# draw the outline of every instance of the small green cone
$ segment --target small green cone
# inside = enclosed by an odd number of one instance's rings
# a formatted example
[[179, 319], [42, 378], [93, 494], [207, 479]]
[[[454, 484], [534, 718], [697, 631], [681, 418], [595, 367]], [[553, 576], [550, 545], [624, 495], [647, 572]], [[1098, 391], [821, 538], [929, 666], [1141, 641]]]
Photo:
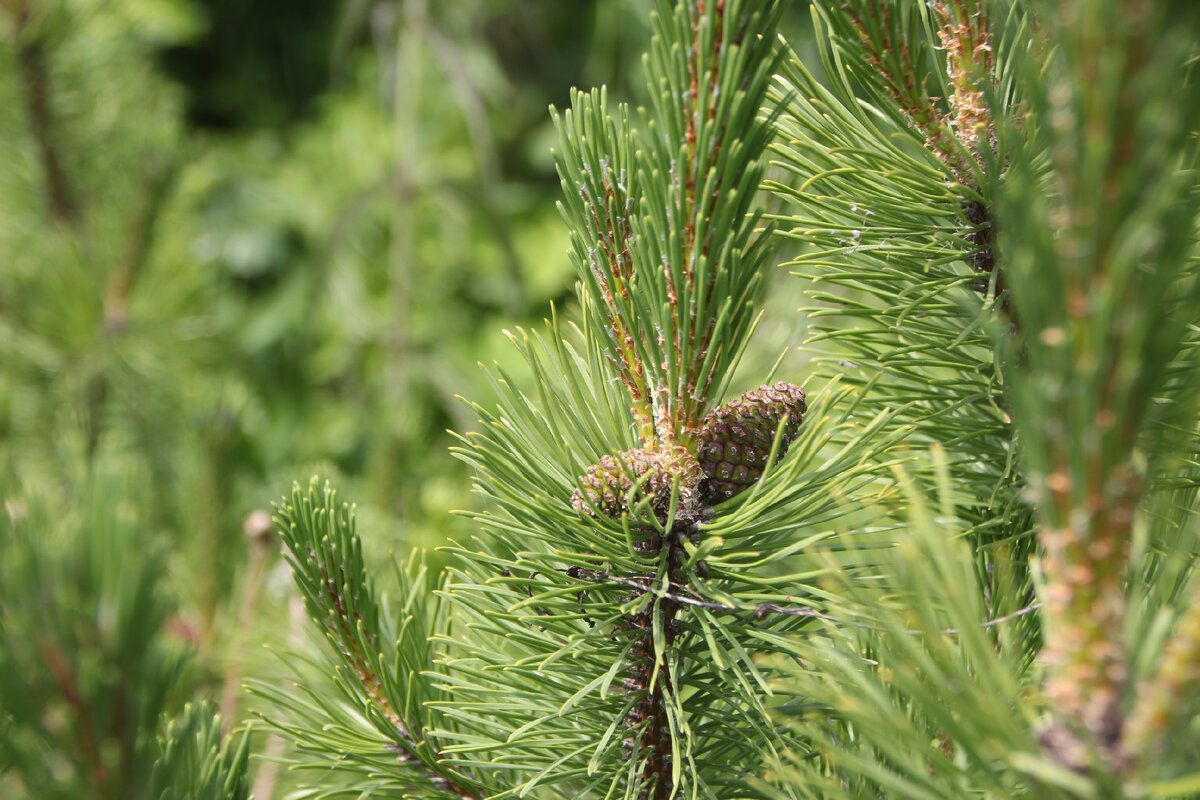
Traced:
[[770, 453], [775, 434], [783, 417], [788, 416], [782, 431], [779, 456], [783, 455], [796, 436], [806, 408], [804, 389], [793, 384], [782, 382], [772, 386], [764, 385], [712, 411], [706, 418], [700, 432], [697, 456], [707, 480], [707, 498], [709, 502], [718, 503], [733, 497], [750, 486], [760, 478]]
[[576, 489], [571, 498], [572, 506], [581, 514], [592, 516], [597, 512], [615, 519], [626, 510], [626, 499], [633, 486], [640, 483], [639, 496], [653, 496], [652, 506], [656, 513], [663, 513], [669, 502], [672, 485], [671, 476], [663, 467], [657, 454], [643, 449], [631, 449], [615, 456], [609, 455], [602, 456], [599, 463], [589, 466], [586, 474], [578, 479], [583, 485], [583, 489]]

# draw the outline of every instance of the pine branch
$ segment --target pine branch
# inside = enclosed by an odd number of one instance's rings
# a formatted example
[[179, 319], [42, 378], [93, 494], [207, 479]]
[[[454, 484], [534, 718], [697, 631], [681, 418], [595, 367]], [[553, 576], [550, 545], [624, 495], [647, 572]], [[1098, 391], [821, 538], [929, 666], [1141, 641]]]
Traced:
[[[1055, 55], [1038, 58], [1028, 11], [1018, 4], [992, 31], [963, 4], [893, 4], [889, 16], [868, 19], [860, 2], [822, 12], [835, 35], [823, 58], [833, 89], [823, 88], [797, 65], [777, 96], [789, 98], [779, 165], [795, 173], [800, 188], [777, 187], [793, 206], [786, 233], [811, 246], [797, 261], [817, 283], [813, 296], [824, 303], [815, 340], [833, 345], [824, 368], [864, 388], [863, 411], [887, 406], [914, 429], [909, 442], [942, 442], [955, 480], [939, 489], [945, 505], [972, 527], [973, 575], [937, 581], [938, 592], [983, 603], [989, 618], [1035, 606], [1022, 564], [1042, 544], [1039, 620], [1025, 614], [1003, 664], [993, 670], [981, 649], [954, 655], [973, 664], [971, 675], [954, 676], [948, 662], [862, 626], [844, 649], [800, 646], [827, 669], [828, 688], [800, 683], [828, 701], [834, 731], [803, 727], [823, 749], [827, 784], [797, 766], [793, 776], [809, 795], [959, 797], [979, 791], [1105, 797], [1185, 792], [1196, 783], [1180, 771], [1195, 743], [1165, 748], [1162, 732], [1174, 724], [1154, 712], [1182, 702], [1191, 649], [1187, 623], [1169, 640], [1164, 623], [1173, 612], [1195, 557], [1194, 543], [1177, 532], [1194, 523], [1195, 383], [1195, 344], [1197, 219], [1194, 81], [1186, 73], [1195, 56], [1160, 10], [1102, 1], [1085, 8], [1062, 3], [1044, 32]], [[936, 124], [924, 80], [938, 80], [935, 40], [945, 48], [950, 116], [941, 119], [980, 168], [956, 173], [936, 135], [923, 132], [923, 152], [905, 146], [907, 120]], [[1045, 663], [1049, 723], [990, 727], [976, 693], [1007, 699], [1013, 709], [1031, 708], [1011, 679], [1040, 681], [1033, 659]], [[940, 716], [946, 702], [910, 673], [916, 667], [936, 685], [979, 685], [953, 697], [954, 720]], [[991, 287], [1010, 294], [979, 306], [967, 293], [975, 270], [990, 270]], [[1135, 666], [1152, 694], [1127, 721]], [[990, 124], [970, 121], [978, 91], [989, 104]], [[918, 457], [911, 468], [918, 477], [937, 476], [936, 464]], [[847, 652], [881, 664], [877, 684]], [[890, 603], [846, 590], [851, 608]], [[906, 561], [892, 570], [931, 579], [930, 569]], [[966, 750], [990, 739], [1006, 756]], [[874, 105], [859, 103], [850, 86], [864, 85]], [[838, 693], [863, 694], [865, 702], [837, 702]], [[912, 626], [898, 618], [884, 625], [897, 633]], [[1127, 648], [1130, 635], [1143, 646], [1139, 655]], [[840, 617], [836, 598], [822, 612]], [[1171, 653], [1156, 664], [1157, 642]], [[1191, 448], [1180, 470], [1179, 446]], [[1131, 565], [1146, 574], [1131, 584]], [[869, 745], [845, 751], [847, 739]], [[1147, 538], [1139, 554], [1135, 529]]]
[[[328, 484], [321, 488], [315, 477], [306, 491], [295, 485], [289, 502], [277, 507], [277, 519], [294, 576], [311, 617], [320, 624], [339, 667], [338, 689], [352, 700], [383, 740], [350, 742], [334, 733], [335, 725], [305, 726], [302, 721], [331, 717], [337, 727], [353, 725], [343, 712], [323, 711], [323, 702], [312, 705], [293, 700], [283, 703], [278, 691], [258, 683], [253, 689], [290, 709], [296, 720], [290, 724], [277, 720], [270, 722], [281, 732], [335, 762], [348, 761], [369, 776], [382, 769], [389, 781], [402, 788], [420, 787], [443, 796], [474, 800], [483, 796], [480, 784], [468, 775], [444, 766], [437, 742], [427, 734], [433, 719], [424, 704], [438, 695], [422, 675], [432, 664], [433, 653], [427, 640], [438, 615], [424, 609], [423, 589], [424, 573], [414, 562], [401, 577], [404, 594], [400, 618], [395, 620], [379, 600], [363, 560], [352, 508], [337, 502], [336, 494]], [[380, 764], [380, 749], [393, 757], [390, 766]], [[319, 689], [304, 687], [313, 701]], [[325, 727], [330, 735], [317, 733]]]
[[631, 132], [624, 108], [610, 118], [604, 93], [573, 96], [573, 108], [557, 120], [564, 146], [556, 157], [565, 192], [563, 212], [573, 231], [574, 255], [596, 329], [605, 331], [612, 361], [630, 394], [642, 447], [663, 453], [691, 489], [699, 477], [687, 463], [696, 429], [750, 333], [769, 240], [754, 232], [755, 220], [749, 213], [761, 171], [756, 162], [766, 142], [767, 128], [755, 122], [775, 58], [771, 33], [779, 7], [744, 3], [691, 4], [673, 11], [666, 2], [660, 4], [657, 35], [646, 63], [655, 105], [644, 136]]
[[115, 332], [123, 330], [127, 322], [129, 297], [149, 257], [154, 240], [155, 230], [172, 186], [179, 166], [176, 161], [153, 161], [146, 167], [138, 205], [130, 217], [120, 258], [109, 274], [104, 297], [104, 323], [107, 331]]
[[983, 792], [999, 797], [1058, 797], [1062, 787], [1077, 787], [1076, 776], [1048, 771], [1023, 756], [1037, 749], [1029, 685], [1034, 674], [1027, 670], [1022, 639], [1030, 634], [1021, 624], [1032, 608], [999, 620], [987, 620], [962, 522], [956, 518], [952, 467], [942, 450], [931, 453], [935, 477], [934, 491], [928, 492], [903, 471], [896, 475], [907, 496], [906, 536], [888, 555], [876, 581], [860, 581], [846, 573], [834, 575], [827, 586], [831, 620], [823, 625], [825, 636], [811, 636], [797, 643], [798, 664], [789, 688], [798, 699], [786, 707], [793, 725], [814, 743], [820, 758], [804, 762], [789, 756], [781, 767], [781, 783], [803, 797], [960, 798]]
[[248, 772], [250, 736], [248, 730], [242, 732], [235, 743], [223, 738], [219, 716], [215, 718], [203, 705], [188, 705], [179, 716], [168, 723], [159, 738], [160, 753], [150, 779], [150, 786], [145, 796], [157, 800], [246, 800], [250, 798]]
[[[930, 70], [906, 79], [919, 89], [928, 80], [949, 82], [959, 71], [932, 58], [943, 37], [962, 38], [967, 33], [937, 28], [924, 5], [895, 3], [888, 15], [867, 18], [867, 2], [813, 10], [823, 46], [822, 61], [830, 79], [824, 87], [798, 61], [787, 66], [772, 97], [786, 107], [777, 124], [782, 140], [773, 147], [792, 184], [769, 183], [787, 205], [776, 219], [782, 236], [804, 244], [804, 251], [789, 264], [812, 281], [809, 344], [817, 350], [818, 375], [835, 375], [864, 391], [858, 411], [868, 417], [885, 408], [893, 411], [897, 425], [909, 425], [915, 440], [947, 446], [957, 469], [962, 513], [974, 521], [980, 545], [980, 573], [1022, 574], [1032, 542], [1030, 513], [1021, 496], [1013, 436], [987, 320], [1009, 301], [993, 294], [1006, 286], [997, 272], [982, 307], [972, 290], [998, 255], [991, 243], [991, 167], [968, 170], [970, 183], [960, 181], [943, 157], [910, 129], [910, 118], [879, 82], [879, 68]], [[1016, 104], [1009, 62], [1027, 47], [1019, 35], [1028, 23], [1016, 9], [1002, 27], [984, 34], [982, 20], [974, 20], [971, 37], [989, 37], [999, 52], [984, 51], [977, 57], [997, 64], [995, 73], [980, 77], [981, 64], [972, 65], [970, 80], [993, 84], [1006, 105]], [[851, 89], [858, 82], [867, 87], [876, 104], [861, 101]], [[866, 46], [853, 20], [860, 12], [862, 29], [873, 44]], [[1002, 141], [995, 152], [979, 159], [1004, 161]], [[951, 19], [964, 12], [956, 5], [947, 7]], [[871, 52], [881, 53], [879, 66], [871, 63]], [[983, 136], [989, 152], [992, 137]]]
[[41, 161], [46, 193], [45, 199], [52, 215], [58, 222], [73, 225], [79, 221], [81, 213], [77, 199], [67, 177], [59, 151], [59, 142], [51, 105], [51, 91], [44, 33], [37, 29], [38, 22], [32, 18], [33, 11], [29, 0], [8, 0], [6, 9], [14, 19], [14, 34], [18, 64], [22, 80], [30, 129]]
[[[565, 146], [558, 162], [568, 200], [565, 215], [573, 228], [576, 258], [599, 327], [607, 332], [612, 359], [632, 401], [632, 414], [644, 450], [628, 451], [590, 467], [574, 500], [576, 507], [595, 516], [614, 516], [644, 491], [657, 513], [639, 536], [644, 550], [657, 553], [657, 573], [669, 584], [685, 581], [686, 543], [699, 542], [705, 476], [695, 445], [713, 393], [745, 342], [764, 263], [764, 237], [751, 238], [754, 220], [746, 215], [760, 172], [755, 163], [766, 141], [766, 126], [755, 122], [773, 63], [771, 34], [779, 9], [740, 3], [700, 2], [672, 8], [661, 2], [647, 68], [655, 105], [644, 148], [630, 161], [631, 139], [623, 112], [619, 125], [609, 121], [602, 96], [589, 98], [560, 124]], [[680, 767], [691, 755], [676, 748], [682, 723], [675, 713], [679, 660], [663, 657], [677, 648], [679, 603], [660, 595], [627, 620], [633, 636], [625, 687], [638, 699], [625, 720], [632, 763], [640, 764], [642, 797], [670, 798], [678, 791]]]
[[[1008, 347], [1010, 384], [1027, 466], [1038, 503], [1047, 624], [1046, 691], [1055, 708], [1056, 720], [1043, 734], [1046, 752], [1061, 764], [1080, 770], [1100, 759], [1108, 772], [1121, 775], [1133, 765], [1120, 745], [1131, 676], [1124, 632], [1127, 613], [1126, 583], [1139, 512], [1148, 484], [1147, 462], [1157, 465], [1175, 446], [1156, 432], [1163, 417], [1195, 413], [1192, 392], [1167, 379], [1173, 365], [1186, 363], [1193, 336], [1188, 329], [1200, 311], [1194, 237], [1198, 207], [1193, 172], [1185, 167], [1195, 155], [1195, 85], [1161, 81], [1184, 70], [1192, 51], [1163, 12], [1121, 2], [1096, 2], [1086, 9], [1061, 9], [1047, 21], [1048, 32], [1059, 47], [1047, 70], [1029, 71], [1032, 110], [1042, 118], [1004, 187], [1000, 248], [1012, 247], [1014, 302], [1029, 333], [1020, 350]], [[1105, 26], [1075, 25], [1075, 13], [1110, 21]], [[1194, 416], [1181, 426], [1194, 431]], [[1037, 258], [1036, 273], [1027, 260]]]
[[[716, 765], [754, 764], [762, 742], [777, 743], [778, 735], [766, 719], [765, 685], [773, 671], [752, 654], [790, 651], [789, 634], [810, 621], [798, 614], [738, 617], [706, 604], [752, 608], [765, 602], [790, 607], [788, 599], [821, 601], [813, 549], [829, 535], [823, 530], [856, 504], [855, 492], [874, 483], [870, 444], [890, 442], [886, 414], [864, 426], [848, 418], [849, 392], [832, 390], [815, 399], [784, 459], [776, 451], [759, 481], [724, 505], [698, 535], [671, 539], [674, 526], [657, 517], [647, 498], [616, 517], [580, 515], [567, 501], [581, 467], [605, 442], [609, 420], [624, 417], [621, 385], [592, 377], [607, 364], [596, 348], [586, 360], [560, 339], [517, 339], [529, 361], [537, 393], [527, 398], [506, 381], [496, 380], [501, 405], [492, 412], [476, 405], [481, 431], [467, 436], [459, 454], [474, 466], [488, 513], [477, 517], [488, 535], [452, 551], [462, 559], [446, 590], [466, 620], [439, 672], [454, 698], [436, 705], [477, 735], [444, 751], [463, 768], [488, 769], [487, 756], [501, 749], [505, 761], [529, 770], [518, 786], [553, 788], [592, 774], [598, 791], [637, 792], [650, 777], [636, 751], [622, 760], [624, 738], [649, 737], [651, 720], [691, 735], [672, 736], [672, 757], [685, 781], [700, 778], [713, 791], [750, 791]], [[662, 557], [668, 547], [678, 553], [674, 582], [687, 587], [701, 603], [684, 603], [682, 591], [666, 591], [672, 564]], [[662, 608], [676, 604], [671, 649], [659, 646], [667, 635]], [[787, 563], [794, 568], [786, 575], [763, 573], [769, 563]], [[556, 763], [571, 742], [578, 760]], [[597, 585], [591, 578], [597, 571], [620, 579]], [[741, 725], [753, 726], [753, 739], [734, 735]], [[797, 517], [813, 526], [798, 533]], [[562, 742], [551, 750], [542, 741]]]
[[[910, 129], [904, 135], [918, 134], [924, 148], [935, 157], [961, 198], [959, 220], [972, 262], [981, 277], [975, 286], [979, 293], [1000, 298], [1002, 311], [1011, 316], [1004, 275], [997, 271], [993, 215], [989, 198], [979, 193], [991, 185], [988, 173], [1002, 174], [1008, 160], [997, 131], [998, 120], [1021, 113], [1021, 98], [1015, 93], [1011, 62], [1014, 53], [1031, 49], [1025, 14], [1013, 6], [1008, 17], [993, 31], [991, 16], [994, 4], [985, 0], [942, 0], [928, 4], [911, 2], [881, 3], [876, 0], [853, 0], [820, 12], [834, 39], [838, 54], [834, 67], [866, 85], [878, 109], [890, 117], [902, 119]], [[931, 80], [937, 85], [932, 95], [927, 85]]]

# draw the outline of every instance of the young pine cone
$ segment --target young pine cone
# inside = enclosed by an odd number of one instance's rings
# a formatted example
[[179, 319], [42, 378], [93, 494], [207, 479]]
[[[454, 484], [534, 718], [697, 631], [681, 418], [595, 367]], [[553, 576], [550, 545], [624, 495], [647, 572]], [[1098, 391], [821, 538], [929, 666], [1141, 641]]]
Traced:
[[611, 518], [617, 518], [626, 508], [626, 498], [631, 488], [640, 483], [639, 496], [653, 496], [652, 507], [656, 512], [663, 512], [669, 502], [672, 486], [671, 476], [662, 466], [657, 454], [640, 448], [621, 452], [618, 456], [604, 455], [597, 464], [589, 466], [586, 474], [579, 479], [584, 488], [575, 490], [571, 498], [572, 506], [582, 514], [592, 515], [597, 511]]
[[807, 407], [803, 389], [793, 384], [783, 382], [770, 386], [764, 385], [714, 410], [707, 416], [701, 429], [697, 454], [701, 468], [707, 478], [709, 502], [718, 503], [734, 496], [750, 486], [760, 478], [770, 453], [775, 434], [784, 415], [788, 417], [782, 431], [779, 453], [780, 458], [795, 438]]

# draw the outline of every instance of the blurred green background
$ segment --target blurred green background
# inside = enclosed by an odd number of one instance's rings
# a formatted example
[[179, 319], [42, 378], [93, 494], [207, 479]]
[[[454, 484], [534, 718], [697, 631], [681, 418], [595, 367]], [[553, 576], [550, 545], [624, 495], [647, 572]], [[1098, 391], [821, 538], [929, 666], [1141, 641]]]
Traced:
[[478, 366], [506, 351], [502, 328], [531, 323], [573, 297], [565, 231], [557, 213], [548, 104], [564, 105], [571, 86], [608, 82], [620, 95], [643, 43], [645, 22], [623, 2], [471, 0], [428, 2], [177, 0], [15, 1], [4, 5], [0, 90], [0, 463], [6, 482], [52, 486], [69, 494], [68, 476], [110, 450], [138, 463], [150, 483], [156, 536], [168, 537], [188, 600], [207, 636], [247, 555], [241, 520], [314, 471], [333, 479], [370, 514], [396, 521], [394, 545], [433, 545], [471, 528], [445, 511], [470, 507], [469, 475], [447, 452], [453, 430], [472, 424], [456, 395], [479, 397], [487, 391]]
[[[315, 472], [333, 480], [358, 509], [371, 558], [473, 536], [471, 521], [448, 510], [474, 508], [467, 468], [449, 455], [450, 433], [475, 424], [457, 395], [486, 401], [491, 394], [477, 363], [498, 360], [521, 377], [502, 330], [538, 324], [554, 305], [572, 315], [573, 280], [550, 151], [554, 140], [548, 105], [565, 106], [571, 86], [609, 85], [611, 95], [635, 103], [651, 2], [624, 0], [0, 0], [0, 491], [10, 523], [34, 520], [45, 566], [36, 592], [72, 582], [71, 559], [99, 516], [127, 520], [135, 533], [120, 539], [130, 575], [152, 562], [170, 615], [160, 633], [194, 655], [195, 670], [176, 688], [177, 700], [207, 695], [235, 720], [249, 713], [241, 680], [271, 675], [274, 662], [259, 644], [293, 640], [287, 572], [254, 513]], [[799, 343], [798, 291], [779, 291], [746, 373], [761, 375], [785, 346]], [[802, 31], [807, 10], [796, 8], [789, 24]], [[6, 614], [24, 601], [7, 597]]]

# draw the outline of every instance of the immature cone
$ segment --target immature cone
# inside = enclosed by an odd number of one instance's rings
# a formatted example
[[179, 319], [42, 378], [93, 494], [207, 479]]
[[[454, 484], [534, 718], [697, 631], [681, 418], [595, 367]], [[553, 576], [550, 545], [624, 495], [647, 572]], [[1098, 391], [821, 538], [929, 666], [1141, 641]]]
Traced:
[[782, 456], [796, 436], [806, 408], [804, 390], [793, 384], [782, 382], [772, 386], [764, 385], [712, 411], [706, 418], [700, 431], [697, 455], [702, 469], [707, 478], [708, 499], [715, 503], [732, 497], [750, 486], [761, 477], [781, 420], [787, 414], [787, 421], [782, 429], [779, 455]]
[[655, 511], [662, 511], [669, 501], [672, 484], [671, 476], [663, 467], [657, 454], [641, 449], [633, 449], [621, 453], [616, 456], [608, 455], [602, 456], [599, 463], [589, 466], [586, 474], [579, 479], [584, 488], [575, 490], [571, 499], [572, 506], [582, 514], [593, 515], [594, 509], [607, 516], [617, 518], [626, 508], [626, 498], [631, 488], [636, 484], [640, 484], [639, 495], [654, 497], [652, 504]]

